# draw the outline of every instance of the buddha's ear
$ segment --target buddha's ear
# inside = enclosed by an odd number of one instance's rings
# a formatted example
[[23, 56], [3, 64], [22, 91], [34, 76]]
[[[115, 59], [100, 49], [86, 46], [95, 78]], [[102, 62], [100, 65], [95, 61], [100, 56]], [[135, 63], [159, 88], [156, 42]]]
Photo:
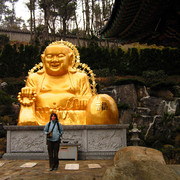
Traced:
[[72, 51], [71, 53], [70, 51], [69, 56], [70, 61], [69, 62], [71, 66], [73, 61], [74, 56]]
[[41, 54], [41, 59], [44, 65], [44, 61], [45, 55], [44, 54]]

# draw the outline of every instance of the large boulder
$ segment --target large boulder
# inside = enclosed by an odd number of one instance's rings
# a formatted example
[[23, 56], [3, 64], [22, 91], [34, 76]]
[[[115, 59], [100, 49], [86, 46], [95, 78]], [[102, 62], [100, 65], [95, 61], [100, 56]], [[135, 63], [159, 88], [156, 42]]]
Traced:
[[180, 178], [174, 171], [174, 170], [168, 167], [165, 162], [163, 156], [161, 152], [157, 150], [149, 148], [136, 146], [131, 146], [123, 148], [116, 152], [114, 159], [114, 166], [106, 170], [106, 171], [103, 177], [103, 180], [161, 180], [159, 179], [168, 180], [179, 180]]
[[102, 89], [100, 93], [104, 93], [109, 95], [115, 100], [117, 104], [120, 103], [125, 103], [129, 104], [132, 109], [135, 109], [137, 106], [137, 95], [136, 90], [134, 84], [127, 84], [127, 85], [111, 86], [107, 88]]
[[122, 109], [119, 109], [119, 123], [130, 123], [132, 118], [131, 115], [134, 111], [133, 110], [137, 108], [137, 95], [136, 90], [134, 84], [128, 84], [126, 85], [112, 86], [102, 89], [100, 93], [103, 94], [107, 94], [111, 96], [115, 101], [118, 104], [124, 105], [122, 104], [128, 104], [130, 108], [126, 110]]

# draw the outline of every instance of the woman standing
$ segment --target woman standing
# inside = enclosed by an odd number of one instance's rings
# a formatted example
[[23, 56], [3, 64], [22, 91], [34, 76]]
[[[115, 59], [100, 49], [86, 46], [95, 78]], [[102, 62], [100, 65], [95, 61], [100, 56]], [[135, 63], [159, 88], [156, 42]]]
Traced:
[[48, 148], [49, 162], [50, 171], [59, 169], [58, 168], [59, 164], [58, 154], [60, 145], [60, 137], [61, 137], [63, 133], [63, 129], [61, 124], [58, 120], [57, 115], [54, 113], [53, 112], [50, 116], [50, 122], [47, 123], [44, 129], [44, 132], [47, 136], [47, 144]]

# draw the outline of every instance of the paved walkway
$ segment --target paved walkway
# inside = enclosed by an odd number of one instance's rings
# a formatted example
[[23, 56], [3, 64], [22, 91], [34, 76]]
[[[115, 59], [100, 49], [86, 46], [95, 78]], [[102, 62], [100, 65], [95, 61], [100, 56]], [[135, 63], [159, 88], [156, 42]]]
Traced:
[[[113, 160], [90, 160], [68, 161], [59, 161], [60, 163], [59, 169], [56, 171], [49, 171], [49, 169], [48, 160], [6, 160], [0, 159], [0, 164], [4, 162], [4, 165], [0, 167], [0, 180], [101, 180], [104, 173], [108, 167], [113, 166]], [[66, 163], [67, 164], [79, 164], [79, 170], [65, 170]], [[170, 167], [174, 169], [180, 177], [180, 165], [167, 165]], [[19, 167], [26, 163], [38, 163], [33, 167]], [[100, 168], [90, 168], [89, 169], [88, 164], [98, 164], [102, 167]]]
[[[59, 161], [59, 169], [56, 171], [49, 171], [49, 167], [48, 160], [6, 160], [0, 159], [0, 163], [4, 163], [4, 164], [0, 169], [0, 180], [101, 180], [103, 175], [107, 168], [113, 165], [113, 160], [89, 160], [69, 161]], [[65, 165], [68, 164], [79, 164], [79, 170], [65, 170]], [[33, 167], [19, 167], [22, 165], [29, 162], [33, 163], [37, 163], [37, 165]], [[102, 167], [100, 168], [96, 168], [90, 169], [87, 164], [98, 164]]]

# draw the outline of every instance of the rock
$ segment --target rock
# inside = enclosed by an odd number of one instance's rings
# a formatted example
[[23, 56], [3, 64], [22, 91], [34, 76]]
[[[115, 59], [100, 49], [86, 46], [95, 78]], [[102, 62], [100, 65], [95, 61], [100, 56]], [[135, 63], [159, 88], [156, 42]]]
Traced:
[[129, 109], [127, 110], [119, 110], [119, 124], [130, 124], [128, 123], [132, 122], [132, 114], [134, 113], [133, 110]]
[[157, 96], [169, 101], [173, 100], [173, 96], [174, 96], [171, 91], [167, 90], [160, 90], [158, 91], [157, 92]]
[[145, 107], [150, 109], [150, 111], [149, 115], [153, 115], [151, 116], [158, 114], [157, 111], [159, 106], [162, 101], [162, 99], [160, 98], [154, 97], [151, 97], [147, 98], [141, 100], [142, 104], [142, 107]]
[[170, 101], [162, 100], [159, 104], [158, 108], [157, 109], [157, 114], [162, 115], [166, 112], [172, 114], [172, 113], [175, 114], [176, 112], [176, 110], [178, 105], [177, 101], [178, 103], [178, 99], [174, 99], [174, 101]]
[[12, 104], [12, 110], [15, 114], [17, 116], [18, 115], [20, 110], [20, 106], [14, 102]]
[[176, 102], [176, 107], [175, 114], [176, 116], [180, 116], [180, 99], [178, 98]]
[[125, 85], [113, 86], [106, 88], [102, 89], [100, 93], [105, 93], [109, 95], [115, 100], [117, 104], [120, 103], [124, 103], [129, 104], [132, 109], [135, 109], [137, 106], [137, 95], [136, 90], [134, 84], [129, 84]]
[[174, 91], [174, 96], [176, 97], [180, 97], [180, 86], [178, 85], [174, 86], [173, 85]]
[[166, 165], [163, 156], [161, 152], [157, 150], [149, 148], [136, 146], [131, 146], [123, 148], [116, 152], [114, 159], [114, 166], [106, 170], [106, 171], [103, 177], [103, 180], [161, 180], [159, 179], [168, 180], [179, 180], [180, 178], [171, 168]]
[[165, 161], [161, 152], [157, 150], [150, 148], [138, 146], [131, 146], [123, 148], [116, 152], [114, 159], [114, 164], [118, 166], [118, 163], [122, 164], [122, 161], [131, 161], [129, 162], [138, 161], [149, 161], [149, 160], [158, 162], [162, 164], [165, 164]]
[[2, 82], [0, 85], [0, 89], [4, 90], [5, 92], [7, 89], [7, 85], [9, 85], [5, 82]]
[[137, 91], [138, 99], [149, 97], [149, 95], [148, 88], [147, 88], [144, 86], [140, 86]]

